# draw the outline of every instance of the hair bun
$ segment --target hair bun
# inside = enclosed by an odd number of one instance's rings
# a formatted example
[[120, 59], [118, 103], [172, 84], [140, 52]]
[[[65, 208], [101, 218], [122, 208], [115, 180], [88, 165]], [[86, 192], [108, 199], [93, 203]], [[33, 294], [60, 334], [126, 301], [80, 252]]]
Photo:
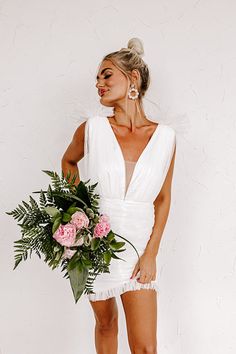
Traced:
[[130, 39], [128, 42], [127, 48], [128, 47], [130, 49], [136, 51], [138, 55], [143, 56], [144, 52], [143, 44], [141, 40], [140, 39], [135, 37], [135, 38]]

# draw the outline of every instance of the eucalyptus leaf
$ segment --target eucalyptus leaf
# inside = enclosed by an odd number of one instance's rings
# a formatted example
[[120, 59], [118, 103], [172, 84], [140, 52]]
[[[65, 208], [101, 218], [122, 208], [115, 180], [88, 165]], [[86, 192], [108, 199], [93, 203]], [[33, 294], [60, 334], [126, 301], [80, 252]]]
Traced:
[[115, 237], [115, 236], [113, 232], [111, 230], [106, 237], [105, 239], [109, 241], [110, 243]]
[[119, 259], [125, 261], [125, 260], [117, 256], [115, 256], [117, 255], [113, 253], [112, 252], [111, 257], [115, 259]]
[[69, 277], [71, 286], [73, 293], [75, 301], [76, 304], [77, 302], [83, 293], [85, 288], [88, 276], [88, 270], [85, 266], [83, 269], [78, 268], [80, 267], [76, 267], [68, 271]]
[[100, 243], [100, 239], [98, 238], [93, 238], [91, 242], [91, 249], [94, 250], [95, 250], [99, 247]]
[[111, 258], [111, 253], [109, 251], [105, 251], [107, 252], [104, 252], [103, 257], [107, 265], [109, 265]]
[[73, 206], [72, 206], [68, 208], [66, 212], [67, 213], [71, 215], [75, 213], [77, 211], [79, 211], [84, 212], [82, 208], [77, 207]]
[[62, 216], [62, 221], [65, 222], [69, 222], [71, 219], [71, 215], [69, 213], [65, 213], [65, 211]]
[[56, 217], [62, 214], [60, 212], [56, 207], [52, 207], [48, 206], [49, 207], [45, 207], [44, 209], [47, 213], [49, 215], [52, 217]]
[[68, 263], [67, 268], [67, 270], [71, 270], [77, 267], [77, 268], [81, 268], [82, 270], [83, 266], [81, 263], [80, 258], [80, 257], [79, 253], [75, 253]]
[[113, 250], [117, 250], [121, 248], [125, 245], [125, 242], [116, 242], [112, 241], [110, 244], [111, 249]]
[[87, 213], [89, 217], [93, 219], [94, 217], [94, 211], [90, 208], [86, 208], [86, 213]]
[[52, 229], [52, 233], [54, 234], [60, 225], [61, 223], [61, 216], [57, 218], [56, 218], [53, 224]]

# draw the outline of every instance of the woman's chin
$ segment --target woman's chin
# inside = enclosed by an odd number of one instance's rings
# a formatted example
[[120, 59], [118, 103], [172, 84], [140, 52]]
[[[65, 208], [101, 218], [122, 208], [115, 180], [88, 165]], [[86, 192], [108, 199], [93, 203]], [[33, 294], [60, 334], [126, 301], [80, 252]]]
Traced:
[[101, 97], [100, 99], [100, 103], [105, 106], [109, 107], [113, 107], [113, 102], [110, 100], [104, 99], [106, 98]]

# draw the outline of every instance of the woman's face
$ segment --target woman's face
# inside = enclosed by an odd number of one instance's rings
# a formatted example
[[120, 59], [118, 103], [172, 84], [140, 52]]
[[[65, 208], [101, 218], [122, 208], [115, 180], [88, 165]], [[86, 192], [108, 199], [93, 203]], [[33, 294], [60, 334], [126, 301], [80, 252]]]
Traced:
[[108, 60], [104, 60], [101, 65], [98, 72], [97, 79], [96, 87], [97, 87], [100, 98], [100, 102], [105, 106], [114, 106], [114, 102], [125, 100], [126, 98], [126, 93], [128, 84], [128, 80], [126, 76], [112, 64], [112, 62]]

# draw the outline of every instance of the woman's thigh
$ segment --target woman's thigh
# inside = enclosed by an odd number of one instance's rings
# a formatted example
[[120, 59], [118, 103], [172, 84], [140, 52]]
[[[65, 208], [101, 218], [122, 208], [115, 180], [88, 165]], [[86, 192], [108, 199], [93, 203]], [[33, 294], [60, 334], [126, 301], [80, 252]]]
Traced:
[[99, 326], [106, 328], [106, 327], [110, 328], [110, 326], [118, 321], [118, 309], [115, 297], [114, 297], [104, 300], [93, 301], [89, 301], [93, 309], [96, 322]]
[[157, 292], [152, 289], [142, 289], [138, 290], [128, 291], [120, 295], [123, 306], [125, 314], [129, 344], [132, 350], [137, 349], [151, 349], [150, 352], [154, 352], [157, 344]]

